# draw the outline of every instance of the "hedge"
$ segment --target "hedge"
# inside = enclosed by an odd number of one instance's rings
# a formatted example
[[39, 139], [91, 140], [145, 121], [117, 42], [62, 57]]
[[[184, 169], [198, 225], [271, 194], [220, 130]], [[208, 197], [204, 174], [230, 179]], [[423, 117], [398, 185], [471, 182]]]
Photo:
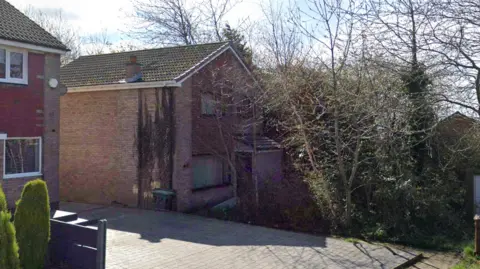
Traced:
[[8, 208], [5, 194], [4, 194], [2, 186], [0, 184], [0, 211], [7, 212], [8, 210]]
[[11, 217], [10, 213], [1, 210], [0, 215], [0, 268], [5, 269], [20, 269], [19, 254], [19, 250], [15, 236], [15, 230], [14, 226], [10, 221]]
[[48, 247], [48, 242], [50, 238], [50, 215], [49, 198], [46, 184], [43, 180], [37, 179], [27, 183], [24, 188], [20, 199], [17, 203], [14, 222], [16, 230], [16, 235], [19, 247], [20, 263], [23, 269], [39, 269], [43, 268]]

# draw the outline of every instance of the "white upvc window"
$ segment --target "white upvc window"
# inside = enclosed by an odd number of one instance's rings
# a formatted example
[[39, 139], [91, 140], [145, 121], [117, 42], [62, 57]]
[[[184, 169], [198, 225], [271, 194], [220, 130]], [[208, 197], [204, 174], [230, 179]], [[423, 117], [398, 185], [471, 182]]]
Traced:
[[42, 141], [41, 137], [9, 137], [4, 142], [4, 179], [15, 178], [19, 178], [41, 176], [42, 162]]
[[25, 50], [6, 47], [0, 47], [0, 83], [28, 84], [28, 52]]

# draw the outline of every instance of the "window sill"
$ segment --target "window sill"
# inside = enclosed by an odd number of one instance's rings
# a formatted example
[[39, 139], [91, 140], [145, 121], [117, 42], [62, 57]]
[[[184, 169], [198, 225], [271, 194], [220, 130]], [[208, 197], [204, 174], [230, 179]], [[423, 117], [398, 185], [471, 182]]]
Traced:
[[198, 188], [196, 188], [192, 189], [193, 194], [194, 192], [198, 192], [214, 189], [218, 189], [227, 187], [232, 186], [229, 182], [228, 184], [221, 184], [217, 185], [209, 186]]
[[18, 86], [28, 86], [28, 82], [19, 82], [7, 81], [0, 79], [0, 85]]
[[209, 118], [221, 118], [229, 116], [228, 114], [220, 114], [222, 115], [216, 114], [201, 114], [202, 117]]
[[35, 177], [42, 176], [43, 174], [38, 172], [34, 172], [32, 173], [28, 173], [16, 174], [4, 175], [3, 179], [11, 179], [24, 178]]

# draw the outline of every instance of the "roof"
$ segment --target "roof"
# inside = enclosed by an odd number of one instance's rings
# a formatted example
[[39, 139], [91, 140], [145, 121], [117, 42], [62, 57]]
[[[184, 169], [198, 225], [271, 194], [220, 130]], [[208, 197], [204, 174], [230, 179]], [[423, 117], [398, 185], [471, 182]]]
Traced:
[[142, 67], [142, 81], [147, 82], [180, 80], [197, 67], [209, 61], [224, 49], [230, 47], [228, 42], [215, 43], [170, 47], [106, 54], [86, 56], [81, 56], [76, 60], [68, 64], [61, 69], [61, 81], [68, 87], [75, 87], [116, 84], [125, 79], [125, 66], [128, 61], [130, 56], [136, 56], [138, 62]]
[[[256, 144], [256, 148], [258, 151], [269, 150], [277, 150], [282, 148], [280, 144], [271, 139], [267, 137], [261, 136], [256, 136], [255, 139]], [[243, 147], [239, 147], [237, 150], [241, 151], [247, 149], [253, 149], [254, 143], [254, 136], [251, 135], [247, 136], [237, 137], [237, 140], [243, 144], [247, 146], [247, 148]]]
[[5, 0], [0, 0], [0, 39], [5, 39], [5, 40], [21, 42], [45, 47], [68, 51], [67, 47], [61, 42], [41, 27], [38, 25], [16, 8]]
[[478, 121], [478, 119], [473, 117], [468, 116], [458, 111], [455, 111], [457, 112], [451, 114], [447, 117], [441, 120], [440, 122], [444, 122], [446, 121], [458, 119], [461, 119], [474, 122], [474, 121]]

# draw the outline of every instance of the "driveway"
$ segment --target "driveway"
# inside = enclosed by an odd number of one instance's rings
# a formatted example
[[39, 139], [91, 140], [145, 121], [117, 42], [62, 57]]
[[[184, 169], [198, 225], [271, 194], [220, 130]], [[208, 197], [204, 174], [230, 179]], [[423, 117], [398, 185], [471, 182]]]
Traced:
[[378, 245], [363, 243], [350, 243], [340, 239], [291, 232], [205, 218], [178, 213], [162, 212], [71, 203], [61, 203], [61, 210], [77, 212], [80, 217], [89, 219], [104, 218], [108, 220], [107, 245], [107, 269], [139, 269], [160, 268], [164, 269], [183, 268], [233, 269], [246, 268], [358, 268], [393, 268], [412, 258], [415, 254]]

